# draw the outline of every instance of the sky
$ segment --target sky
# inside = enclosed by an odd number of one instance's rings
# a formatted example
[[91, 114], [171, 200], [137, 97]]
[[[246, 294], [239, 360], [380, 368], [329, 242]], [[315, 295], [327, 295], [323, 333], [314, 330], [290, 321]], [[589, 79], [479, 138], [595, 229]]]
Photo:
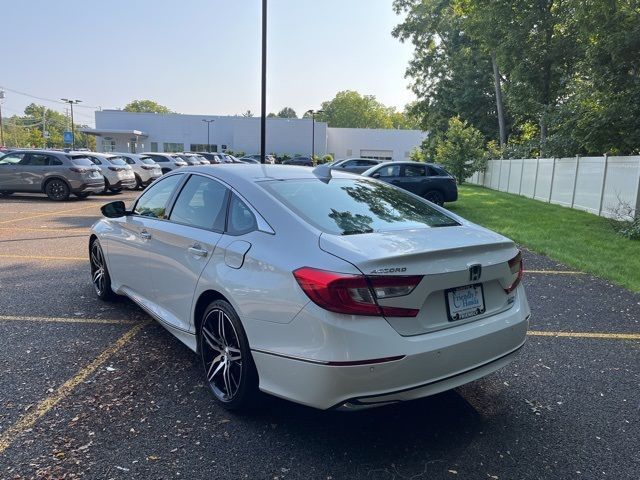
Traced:
[[[63, 112], [66, 105], [28, 97], [14, 92], [50, 99], [70, 98], [83, 100], [82, 107], [74, 108], [75, 122], [94, 125], [94, 108], [121, 108], [134, 99], [152, 99], [179, 113], [234, 115], [250, 110], [258, 117], [260, 113], [261, 0], [83, 0], [33, 0], [28, 2], [11, 1], [11, 7], [3, 9], [0, 21], [4, 46], [0, 55], [0, 88], [4, 88], [3, 116], [22, 114], [25, 106], [33, 101]], [[401, 109], [414, 99], [404, 74], [412, 53], [412, 47], [392, 37], [391, 29], [402, 20], [392, 11], [392, 0], [268, 0], [267, 112], [276, 112], [289, 105], [301, 116], [306, 110], [320, 108], [321, 102], [332, 99], [340, 90], [356, 90], [362, 94], [373, 95], [384, 104]]]

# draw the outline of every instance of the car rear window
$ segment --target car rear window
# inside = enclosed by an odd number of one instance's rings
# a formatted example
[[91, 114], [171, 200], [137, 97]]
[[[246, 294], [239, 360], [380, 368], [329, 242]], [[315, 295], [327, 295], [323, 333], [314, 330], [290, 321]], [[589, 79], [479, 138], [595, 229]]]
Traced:
[[152, 158], [148, 157], [141, 157], [140, 160], [143, 163], [148, 165], [152, 165], [156, 163]]
[[73, 165], [80, 166], [94, 166], [94, 164], [88, 157], [78, 156], [73, 157], [69, 156], [68, 157], [71, 161]]
[[116, 165], [128, 165], [122, 157], [111, 157], [107, 159], [111, 164]]
[[298, 215], [308, 222], [324, 232], [331, 234], [346, 235], [432, 227], [458, 226], [458, 222], [413, 195], [380, 182], [365, 180], [341, 179], [333, 179], [327, 182], [316, 179], [298, 179], [292, 180], [259, 182], [261, 186]]

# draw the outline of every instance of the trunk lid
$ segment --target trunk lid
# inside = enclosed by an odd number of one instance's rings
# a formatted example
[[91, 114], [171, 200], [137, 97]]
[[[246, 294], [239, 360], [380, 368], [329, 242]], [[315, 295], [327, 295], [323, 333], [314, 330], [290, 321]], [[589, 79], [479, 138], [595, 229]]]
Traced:
[[[417, 335], [447, 328], [482, 319], [510, 308], [514, 301], [515, 293], [507, 294], [504, 288], [510, 285], [513, 275], [507, 262], [519, 252], [512, 241], [500, 235], [473, 224], [465, 223], [459, 226], [383, 232], [341, 236], [322, 233], [319, 240], [319, 248], [356, 266], [364, 275], [424, 275], [423, 279], [410, 294], [378, 301], [379, 305], [417, 309], [421, 310], [416, 317], [387, 317], [387, 321], [400, 335]], [[480, 284], [482, 290], [474, 290], [483, 297], [484, 312], [465, 319], [452, 320], [449, 310], [448, 289]], [[481, 265], [480, 279], [472, 280], [470, 266]]]

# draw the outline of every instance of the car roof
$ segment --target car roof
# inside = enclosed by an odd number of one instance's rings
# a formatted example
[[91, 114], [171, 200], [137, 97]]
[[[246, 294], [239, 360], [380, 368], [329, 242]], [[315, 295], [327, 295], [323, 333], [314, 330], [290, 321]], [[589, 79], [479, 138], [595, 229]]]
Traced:
[[[177, 173], [203, 173], [211, 175], [229, 183], [233, 185], [237, 185], [249, 183], [257, 183], [262, 181], [273, 180], [312, 179], [318, 179], [318, 177], [312, 168], [301, 166], [275, 165], [269, 164], [259, 164], [235, 163], [231, 166], [218, 164], [195, 167], [185, 167], [178, 170]], [[354, 179], [361, 178], [349, 173], [331, 171], [332, 178], [343, 178]]]
[[425, 162], [407, 161], [382, 161], [380, 165], [380, 166], [407, 165], [424, 165], [433, 166], [437, 167], [442, 168], [440, 165], [432, 163]]

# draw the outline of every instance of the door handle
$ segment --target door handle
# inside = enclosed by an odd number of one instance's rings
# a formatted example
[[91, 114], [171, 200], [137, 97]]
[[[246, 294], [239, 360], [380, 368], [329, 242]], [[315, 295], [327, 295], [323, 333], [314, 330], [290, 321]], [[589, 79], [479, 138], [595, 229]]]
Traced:
[[207, 250], [202, 248], [199, 244], [196, 244], [188, 248], [189, 252], [193, 254], [198, 256], [205, 257], [209, 254]]
[[140, 232], [140, 236], [141, 238], [147, 240], [152, 238], [151, 234], [147, 232], [149, 231], [143, 230]]

